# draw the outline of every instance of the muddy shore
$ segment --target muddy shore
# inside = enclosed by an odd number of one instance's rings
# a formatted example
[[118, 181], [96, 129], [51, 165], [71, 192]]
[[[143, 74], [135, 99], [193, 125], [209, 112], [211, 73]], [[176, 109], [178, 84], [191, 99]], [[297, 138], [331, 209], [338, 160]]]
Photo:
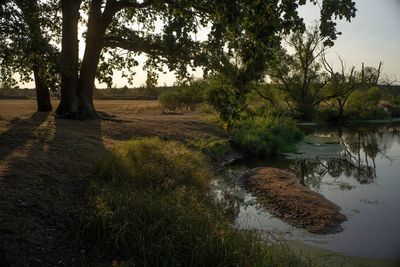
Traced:
[[312, 191], [299, 183], [295, 175], [285, 170], [274, 168], [257, 168], [250, 171], [242, 177], [243, 183], [247, 189], [255, 195], [260, 203], [267, 208], [270, 213], [286, 222], [299, 228], [303, 228], [312, 233], [325, 234], [333, 233], [341, 231], [341, 223], [346, 220], [346, 216], [340, 213], [340, 208], [320, 194]]

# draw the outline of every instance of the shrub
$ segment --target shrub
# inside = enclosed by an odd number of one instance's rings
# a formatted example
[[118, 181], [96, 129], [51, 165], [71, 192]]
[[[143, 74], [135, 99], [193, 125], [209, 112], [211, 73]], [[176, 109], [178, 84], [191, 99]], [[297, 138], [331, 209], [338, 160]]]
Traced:
[[236, 89], [232, 82], [228, 79], [224, 77], [220, 76], [215, 76], [210, 80], [210, 84], [206, 94], [206, 100], [219, 114], [220, 119], [226, 124], [226, 130], [231, 131], [234, 121], [239, 120], [243, 117], [247, 115], [248, 109], [246, 103], [246, 96], [242, 93]]
[[342, 120], [346, 119], [346, 117], [342, 118], [338, 116], [338, 112], [336, 107], [326, 105], [322, 105], [317, 112], [315, 117], [313, 121], [319, 124], [323, 124], [327, 122], [335, 122], [335, 124], [338, 120]]
[[251, 155], [262, 156], [273, 156], [280, 153], [291, 152], [295, 151], [295, 143], [303, 139], [303, 135], [292, 120], [284, 116], [277, 116], [267, 115], [263, 117], [258, 117], [240, 122], [236, 125], [236, 129], [233, 134], [233, 140], [236, 142], [240, 149]]
[[[83, 261], [83, 265], [90, 261], [91, 265], [121, 266], [307, 266], [281, 246], [268, 246], [255, 232], [241, 231], [232, 226], [224, 210], [224, 205], [213, 197], [210, 191], [204, 191], [204, 184], [213, 178], [208, 172], [209, 164], [201, 155], [176, 142], [165, 142], [155, 138], [146, 138], [125, 143], [117, 147], [110, 153], [109, 157], [100, 164], [100, 176], [93, 180], [90, 188], [88, 208], [80, 236], [86, 245], [89, 258]], [[164, 184], [171, 179], [174, 186], [159, 186]]]
[[387, 99], [383, 101], [380, 102], [380, 106], [381, 106], [387, 110], [391, 117], [400, 117], [400, 96], [396, 96], [390, 95], [391, 96], [387, 96]]
[[180, 110], [178, 109], [194, 110], [196, 107], [198, 105], [204, 101], [204, 93], [206, 86], [204, 82], [199, 81], [195, 81], [188, 85], [180, 86], [168, 91], [164, 91], [164, 92], [160, 94], [159, 99], [160, 102], [163, 107], [169, 110]]
[[346, 106], [346, 112], [354, 119], [379, 119], [384, 118], [390, 115], [382, 108], [379, 105], [382, 96], [381, 91], [378, 87], [372, 87], [366, 91], [356, 91], [351, 94], [349, 98], [348, 102]]

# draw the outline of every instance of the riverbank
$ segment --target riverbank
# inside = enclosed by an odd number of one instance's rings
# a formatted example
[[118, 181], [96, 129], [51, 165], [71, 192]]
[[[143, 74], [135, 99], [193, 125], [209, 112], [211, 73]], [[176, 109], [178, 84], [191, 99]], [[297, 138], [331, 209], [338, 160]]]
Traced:
[[[206, 122], [206, 116], [193, 113], [178, 115], [162, 115], [157, 101], [96, 101], [97, 108], [109, 115], [107, 120], [79, 121], [55, 120], [53, 114], [35, 114], [35, 101], [0, 101], [0, 230], [1, 234], [0, 261], [4, 264], [8, 262], [18, 266], [82, 266], [82, 259], [91, 259], [87, 249], [83, 248], [76, 236], [81, 228], [80, 218], [84, 217], [88, 200], [88, 186], [99, 161], [115, 146], [134, 137], [158, 137], [162, 140], [169, 140], [185, 143], [190, 149], [199, 149], [203, 146], [205, 154], [210, 148], [224, 151], [226, 143], [217, 141], [226, 139], [225, 133], [215, 125]], [[284, 258], [293, 253], [283, 248], [280, 255]], [[203, 140], [216, 140], [208, 143]], [[239, 208], [234, 206], [234, 211]], [[351, 220], [355, 214], [351, 214]]]
[[[91, 196], [87, 193], [97, 167], [97, 162], [106, 157], [111, 149], [121, 142], [135, 138], [151, 136], [188, 144], [196, 144], [201, 140], [226, 138], [224, 132], [214, 125], [206, 123], [202, 115], [193, 113], [181, 115], [162, 115], [156, 101], [99, 101], [95, 103], [98, 109], [107, 114], [107, 120], [78, 121], [56, 120], [52, 114], [35, 114], [35, 101], [0, 101], [0, 228], [1, 234], [0, 260], [4, 266], [81, 266], [85, 263], [92, 264], [94, 259], [98, 262], [102, 262], [101, 255], [93, 255], [76, 235], [82, 231], [82, 218], [86, 218], [88, 203]], [[204, 243], [202, 247], [211, 253], [214, 245], [219, 244], [224, 256], [229, 251], [234, 253], [235, 246], [241, 250], [258, 248], [258, 257], [253, 259], [260, 263], [268, 262], [280, 266], [301, 266], [300, 260], [283, 248], [273, 248], [262, 243], [252, 234], [246, 235], [225, 223], [223, 227], [218, 226], [221, 222], [211, 216], [208, 225], [218, 231], [209, 232], [209, 243]], [[165, 213], [162, 209], [163, 205], [147, 205], [156, 203], [168, 205], [172, 203], [161, 199], [161, 202], [135, 202], [141, 210], [145, 208], [170, 216], [172, 220], [179, 220], [180, 216], [175, 216], [180, 209]], [[193, 222], [203, 222], [194, 219], [201, 215], [188, 212], [183, 233], [185, 237], [196, 238], [196, 232], [191, 232], [190, 227]], [[210, 209], [203, 201], [183, 211]], [[125, 258], [117, 259], [103, 258], [109, 266], [115, 259], [115, 264], [120, 264]], [[249, 251], [236, 259], [241, 262], [256, 252]], [[180, 201], [177, 194], [168, 195], [167, 199]], [[181, 245], [179, 239], [168, 239], [172, 244]], [[240, 240], [247, 240], [249, 246], [242, 247]], [[149, 254], [145, 256], [156, 261], [157, 256]], [[185, 198], [194, 198], [193, 194], [184, 194]], [[207, 258], [218, 264], [218, 258]], [[147, 200], [153, 199], [153, 195], [147, 195]], [[229, 235], [231, 242], [224, 243]], [[228, 262], [234, 257], [226, 257]], [[196, 248], [191, 248], [194, 253]]]

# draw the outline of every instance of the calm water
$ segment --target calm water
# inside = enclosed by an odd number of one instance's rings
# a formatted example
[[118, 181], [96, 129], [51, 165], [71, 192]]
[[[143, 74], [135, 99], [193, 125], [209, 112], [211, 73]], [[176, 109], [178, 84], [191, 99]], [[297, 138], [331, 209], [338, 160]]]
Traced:
[[[341, 211], [347, 216], [348, 220], [342, 224], [344, 230], [338, 234], [322, 235], [311, 234], [304, 230], [295, 228], [272, 216], [262, 207], [258, 205], [256, 199], [238, 186], [233, 186], [231, 190], [240, 202], [237, 214], [236, 222], [241, 228], [262, 230], [269, 234], [270, 238], [284, 237], [288, 239], [300, 240], [308, 244], [352, 256], [394, 259], [400, 259], [400, 125], [373, 127], [309, 130], [309, 138], [323, 137], [327, 140], [334, 140], [322, 144], [312, 143], [323, 151], [335, 151], [323, 155], [303, 155], [296, 159], [283, 159], [272, 162], [265, 161], [247, 162], [237, 165], [231, 169], [243, 168], [250, 168], [264, 166], [276, 166], [288, 168], [297, 174], [301, 183], [322, 194], [328, 199], [341, 207]], [[329, 149], [333, 146], [340, 149]]]

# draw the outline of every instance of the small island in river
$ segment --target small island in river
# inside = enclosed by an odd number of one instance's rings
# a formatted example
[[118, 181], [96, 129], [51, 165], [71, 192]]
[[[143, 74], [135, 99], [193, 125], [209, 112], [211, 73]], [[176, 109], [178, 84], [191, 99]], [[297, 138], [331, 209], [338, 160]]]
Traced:
[[266, 206], [271, 213], [283, 220], [297, 227], [303, 228], [312, 233], [325, 234], [337, 232], [341, 231], [341, 223], [346, 220], [346, 216], [340, 213], [340, 208], [320, 194], [312, 191], [299, 183], [295, 175], [285, 170], [281, 169], [264, 167], [265, 168], [257, 168], [250, 171], [242, 178], [245, 185], [257, 198], [261, 204]]

